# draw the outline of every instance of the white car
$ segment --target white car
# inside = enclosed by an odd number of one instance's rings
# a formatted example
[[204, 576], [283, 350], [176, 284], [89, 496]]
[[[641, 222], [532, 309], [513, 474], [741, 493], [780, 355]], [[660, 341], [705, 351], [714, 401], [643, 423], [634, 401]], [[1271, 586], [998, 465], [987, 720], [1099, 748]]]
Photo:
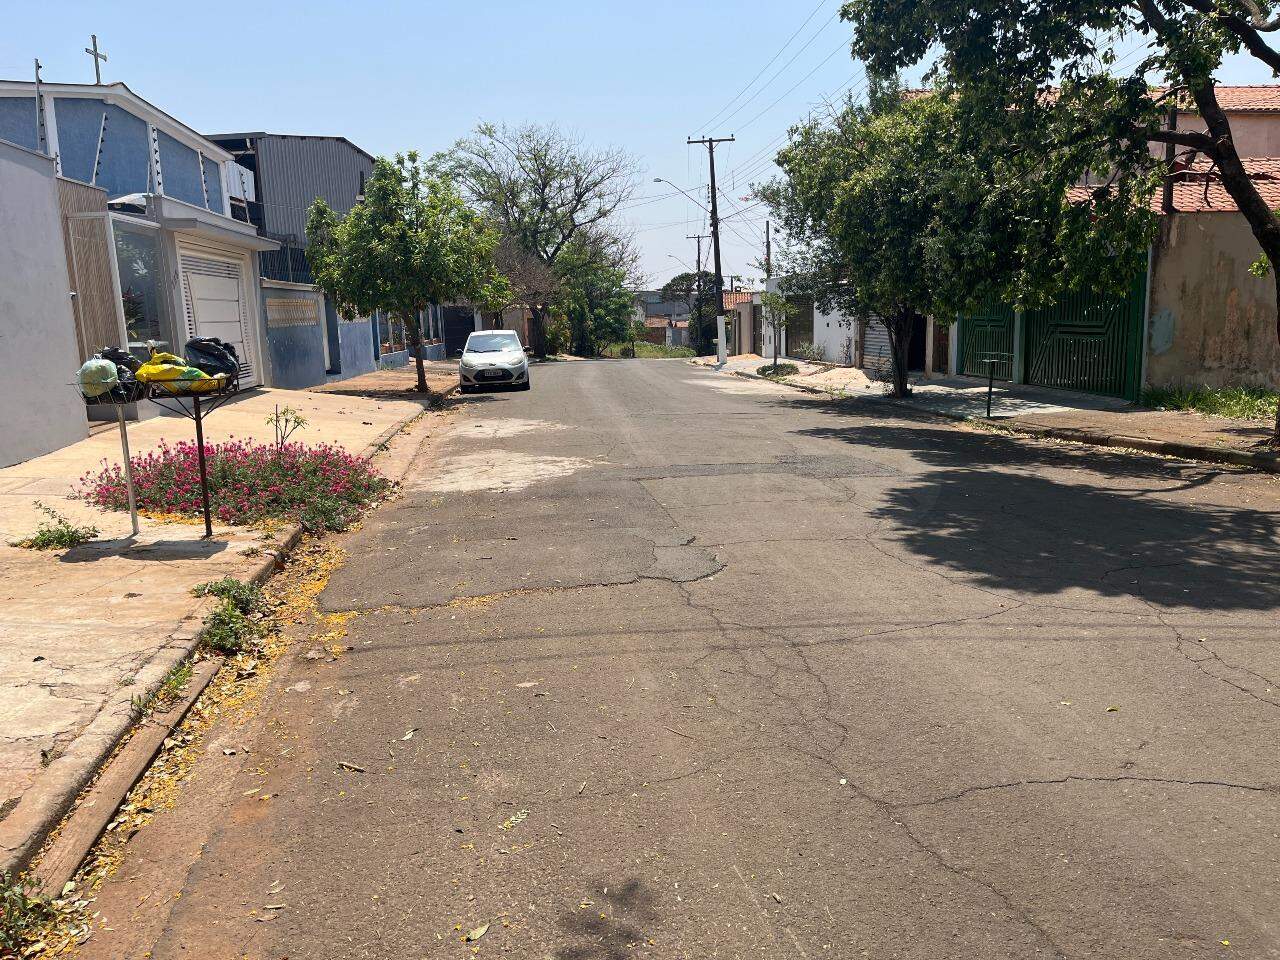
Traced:
[[490, 330], [470, 333], [461, 354], [459, 372], [460, 391], [467, 394], [486, 387], [510, 386], [520, 390], [530, 390], [530, 382], [528, 358], [516, 332], [507, 330]]

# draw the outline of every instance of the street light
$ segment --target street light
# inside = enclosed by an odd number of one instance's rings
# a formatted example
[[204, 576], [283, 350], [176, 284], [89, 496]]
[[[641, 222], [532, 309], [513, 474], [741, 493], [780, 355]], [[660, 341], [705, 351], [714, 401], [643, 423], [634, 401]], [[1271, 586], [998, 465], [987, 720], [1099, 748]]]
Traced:
[[653, 183], [664, 183], [672, 187], [705, 211], [710, 213], [709, 209], [699, 201], [682, 188], [678, 186], [670, 181], [660, 177], [655, 177]]
[[687, 269], [691, 272], [695, 272], [691, 266], [685, 261], [673, 254], [668, 253], [667, 255], [669, 258], [677, 260], [679, 264]]

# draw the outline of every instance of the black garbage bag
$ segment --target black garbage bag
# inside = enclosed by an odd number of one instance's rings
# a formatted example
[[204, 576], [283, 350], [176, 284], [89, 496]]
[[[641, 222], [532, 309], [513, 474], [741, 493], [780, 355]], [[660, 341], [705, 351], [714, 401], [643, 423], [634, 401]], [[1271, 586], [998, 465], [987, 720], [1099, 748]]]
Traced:
[[218, 338], [192, 338], [185, 346], [185, 360], [187, 364], [212, 376], [224, 375], [236, 380], [239, 375], [239, 359], [234, 347]]
[[116, 346], [111, 346], [103, 349], [99, 355], [103, 358], [112, 361], [119, 368], [126, 369], [135, 374], [141, 363], [131, 352]]

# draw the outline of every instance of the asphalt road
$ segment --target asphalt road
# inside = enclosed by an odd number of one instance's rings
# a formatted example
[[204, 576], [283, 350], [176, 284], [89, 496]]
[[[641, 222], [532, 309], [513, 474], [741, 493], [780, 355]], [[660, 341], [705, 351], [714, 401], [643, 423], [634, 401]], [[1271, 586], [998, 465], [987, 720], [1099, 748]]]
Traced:
[[252, 736], [251, 761], [216, 775], [223, 754], [211, 749], [203, 786], [145, 830], [100, 904], [113, 930], [91, 940], [86, 957], [515, 958], [1170, 958], [1280, 956], [1280, 586], [1277, 481], [1229, 470], [966, 430], [871, 402], [836, 410], [772, 385], [732, 379], [678, 361], [565, 363], [536, 368], [533, 392], [465, 398], [448, 436], [423, 448], [402, 498], [380, 510], [346, 543], [351, 557], [322, 597], [329, 612], [349, 611], [349, 654], [332, 663], [296, 660]]

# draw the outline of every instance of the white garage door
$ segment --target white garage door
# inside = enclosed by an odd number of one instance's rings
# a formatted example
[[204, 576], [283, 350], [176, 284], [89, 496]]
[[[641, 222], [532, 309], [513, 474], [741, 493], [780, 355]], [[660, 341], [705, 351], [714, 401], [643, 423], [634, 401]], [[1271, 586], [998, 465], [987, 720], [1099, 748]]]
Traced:
[[188, 337], [216, 337], [234, 347], [240, 360], [241, 387], [256, 386], [262, 381], [253, 348], [242, 262], [231, 258], [223, 259], [184, 250], [179, 254]]

